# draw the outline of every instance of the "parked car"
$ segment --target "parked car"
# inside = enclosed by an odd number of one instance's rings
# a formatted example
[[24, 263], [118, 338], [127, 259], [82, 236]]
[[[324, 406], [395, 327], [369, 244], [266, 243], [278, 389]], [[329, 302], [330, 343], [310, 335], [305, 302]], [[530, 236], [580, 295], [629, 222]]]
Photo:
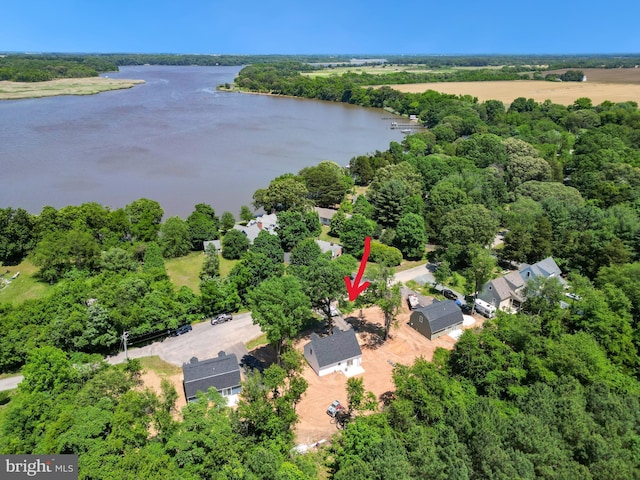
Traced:
[[232, 320], [233, 316], [229, 313], [224, 313], [210, 319], [212, 320], [210, 321], [211, 325], [215, 325], [226, 322]]
[[261, 374], [264, 370], [264, 364], [258, 359], [254, 355], [247, 354], [242, 357], [240, 362], [240, 366], [249, 370], [258, 370]]
[[448, 299], [453, 300], [457, 300], [458, 298], [457, 294], [454, 292], [448, 289], [444, 289], [442, 292], [443, 296]]
[[334, 400], [331, 404], [327, 409], [326, 413], [330, 416], [332, 417], [336, 417], [336, 416], [339, 411], [344, 409], [344, 406], [342, 406], [339, 400]]
[[192, 330], [192, 326], [188, 324], [187, 325], [183, 325], [179, 327], [175, 330], [175, 336], [178, 336], [187, 333]]

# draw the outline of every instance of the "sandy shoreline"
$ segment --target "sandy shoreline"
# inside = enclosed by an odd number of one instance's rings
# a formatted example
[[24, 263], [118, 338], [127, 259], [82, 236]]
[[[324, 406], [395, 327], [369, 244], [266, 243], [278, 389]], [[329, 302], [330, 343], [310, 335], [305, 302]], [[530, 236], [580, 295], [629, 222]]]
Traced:
[[38, 98], [63, 95], [91, 95], [106, 91], [131, 88], [136, 85], [144, 83], [144, 80], [117, 79], [101, 77], [89, 77], [87, 78], [79, 78], [59, 79], [43, 82], [22, 82], [0, 81], [0, 100], [11, 100], [33, 98]]

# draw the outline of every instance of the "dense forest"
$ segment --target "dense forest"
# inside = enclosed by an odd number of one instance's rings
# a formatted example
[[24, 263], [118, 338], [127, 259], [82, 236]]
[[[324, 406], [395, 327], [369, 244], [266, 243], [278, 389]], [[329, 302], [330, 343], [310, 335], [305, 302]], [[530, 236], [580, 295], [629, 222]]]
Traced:
[[[0, 56], [0, 79], [21, 82], [47, 81], [57, 78], [73, 78], [97, 76], [101, 72], [117, 71], [119, 66], [136, 65], [173, 65], [230, 66], [276, 64], [287, 62], [302, 64], [304, 70], [312, 70], [328, 66], [352, 63], [378, 65], [382, 62], [397, 65], [414, 65], [437, 70], [431, 73], [404, 73], [389, 77], [385, 80], [369, 75], [361, 76], [357, 82], [361, 85], [376, 85], [394, 83], [414, 83], [436, 81], [512, 80], [531, 77], [531, 73], [535, 72], [534, 79], [543, 79], [539, 72], [567, 68], [633, 68], [640, 64], [640, 57], [630, 56], [536, 56], [532, 55], [518, 56], [395, 56], [381, 56], [375, 59], [371, 56], [353, 55], [230, 55], [142, 54], [72, 54], [54, 53], [32, 54], [8, 53]], [[450, 71], [452, 67], [497, 67], [504, 68], [458, 71]], [[580, 81], [582, 75], [575, 79], [568, 81]], [[436, 71], [444, 68], [443, 72]]]
[[[96, 204], [43, 209], [37, 216], [15, 206], [0, 209], [0, 259], [6, 266], [28, 259], [38, 266], [41, 280], [52, 285], [45, 297], [16, 304], [0, 304], [0, 372], [22, 369], [25, 379], [16, 393], [0, 397], [0, 453], [52, 452], [80, 454], [80, 478], [345, 479], [483, 478], [640, 479], [640, 390], [637, 377], [640, 364], [640, 243], [640, 112], [635, 102], [593, 104], [587, 97], [566, 106], [520, 98], [509, 104], [440, 93], [404, 94], [391, 89], [362, 87], [350, 77], [310, 78], [299, 74], [306, 66], [288, 62], [246, 67], [237, 78], [237, 85], [254, 90], [346, 102], [416, 116], [424, 128], [381, 151], [352, 158], [347, 170], [330, 161], [279, 177], [254, 194], [254, 207], [278, 213], [277, 237], [264, 232], [251, 244], [234, 227], [234, 215], [200, 203], [188, 218], [165, 218], [159, 203], [143, 198], [117, 210]], [[324, 313], [327, 301], [344, 295], [343, 275], [355, 269], [366, 236], [373, 236], [371, 256], [382, 272], [406, 259], [427, 259], [426, 243], [435, 246], [428, 259], [438, 264], [437, 279], [470, 294], [503, 269], [552, 256], [566, 274], [572, 301], [561, 303], [567, 290], [555, 280], [532, 284], [519, 314], [501, 313], [478, 330], [466, 330], [452, 351], [437, 350], [432, 363], [418, 358], [413, 365], [395, 365], [394, 390], [381, 399], [376, 413], [365, 413], [362, 384], [350, 384], [349, 405], [353, 420], [328, 445], [303, 455], [291, 453], [296, 404], [307, 387], [300, 377], [301, 359], [287, 345], [311, 319], [311, 308]], [[221, 311], [249, 308], [280, 354], [280, 360], [262, 373], [249, 374], [238, 409], [225, 409], [215, 393], [172, 416], [176, 394], [167, 384], [160, 395], [140, 387], [140, 365], [106, 366], [99, 356], [116, 348], [123, 330], [149, 336]], [[202, 241], [222, 238], [221, 252], [208, 251], [200, 276], [200, 292], [174, 286], [166, 274], [164, 260], [202, 249]], [[314, 244], [321, 227], [312, 206], [339, 207], [328, 233], [343, 245], [347, 255], [331, 262]], [[393, 300], [380, 282], [369, 301], [382, 307]], [[228, 275], [220, 275], [220, 258], [235, 262]], [[497, 232], [504, 232], [504, 245], [493, 249], [489, 247]], [[246, 206], [240, 210], [240, 220], [249, 221], [253, 212]], [[275, 304], [283, 306], [284, 318], [272, 319]], [[290, 264], [283, 264], [284, 252], [291, 252]]]

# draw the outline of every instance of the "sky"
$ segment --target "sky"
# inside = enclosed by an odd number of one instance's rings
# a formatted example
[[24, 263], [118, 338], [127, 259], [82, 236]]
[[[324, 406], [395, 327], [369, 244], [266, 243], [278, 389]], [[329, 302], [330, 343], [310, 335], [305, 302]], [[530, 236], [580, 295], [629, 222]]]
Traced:
[[569, 0], [508, 1], [430, 0], [367, 0], [320, 0], [308, 2], [301, 0], [43, 0], [1, 0], [0, 5], [0, 51], [19, 52], [256, 54], [577, 54], [640, 53], [640, 36], [637, 25], [640, 3], [636, 0], [581, 1]]

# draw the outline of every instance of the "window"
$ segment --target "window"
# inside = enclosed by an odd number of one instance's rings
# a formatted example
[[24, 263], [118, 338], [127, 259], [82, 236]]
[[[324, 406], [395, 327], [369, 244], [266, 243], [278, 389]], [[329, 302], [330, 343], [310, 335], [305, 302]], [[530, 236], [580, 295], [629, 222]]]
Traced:
[[232, 395], [232, 388], [225, 388], [220, 391], [220, 392], [222, 396], [228, 396]]
[[352, 359], [347, 361], [347, 366], [351, 366], [353, 365], [353, 361]]

